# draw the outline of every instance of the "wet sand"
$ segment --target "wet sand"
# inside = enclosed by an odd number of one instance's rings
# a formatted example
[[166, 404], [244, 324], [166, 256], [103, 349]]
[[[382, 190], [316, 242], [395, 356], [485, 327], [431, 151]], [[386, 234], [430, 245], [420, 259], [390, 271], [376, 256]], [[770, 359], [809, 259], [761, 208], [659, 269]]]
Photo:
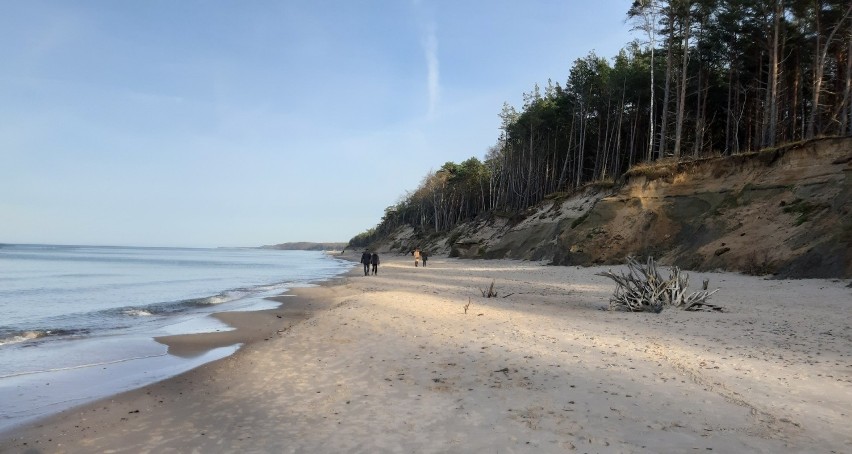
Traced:
[[[605, 312], [614, 283], [594, 274], [605, 268], [550, 267], [537, 263], [509, 261], [462, 261], [432, 256], [426, 268], [415, 268], [410, 257], [385, 255], [378, 276], [364, 277], [360, 269], [321, 287], [295, 290], [278, 310], [218, 315], [238, 331], [160, 338], [174, 354], [190, 356], [213, 346], [245, 343], [236, 354], [150, 386], [79, 407], [0, 436], [0, 452], [642, 452], [851, 452], [852, 436], [848, 423], [852, 405], [852, 291], [844, 281], [811, 280], [779, 281], [727, 273], [691, 273], [693, 285], [707, 276], [712, 288], [722, 288], [710, 301], [728, 309], [723, 313], [690, 313], [668, 309], [659, 315]], [[494, 281], [496, 299], [480, 295]]]

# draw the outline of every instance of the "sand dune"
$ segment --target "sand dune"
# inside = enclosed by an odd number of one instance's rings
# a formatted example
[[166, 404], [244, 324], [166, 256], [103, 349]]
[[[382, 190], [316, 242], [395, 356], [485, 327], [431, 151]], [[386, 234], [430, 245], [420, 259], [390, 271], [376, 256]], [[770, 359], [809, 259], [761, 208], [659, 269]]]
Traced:
[[[432, 257], [427, 268], [415, 268], [410, 257], [383, 256], [378, 276], [364, 277], [358, 268], [347, 278], [282, 297], [282, 309], [226, 319], [240, 327], [245, 345], [237, 354], [166, 381], [73, 410], [7, 435], [0, 443], [0, 452], [301, 452], [497, 452], [852, 452], [852, 433], [848, 425], [852, 405], [852, 290], [839, 280], [770, 280], [727, 273], [692, 273], [692, 283], [709, 277], [711, 287], [722, 288], [710, 301], [728, 309], [723, 313], [688, 313], [669, 309], [660, 314], [613, 313], [604, 309], [615, 284], [594, 274], [602, 268], [553, 267], [534, 262], [468, 261]], [[182, 354], [192, 354], [198, 341], [165, 340]], [[482, 298], [480, 291], [494, 281], [497, 298]]]

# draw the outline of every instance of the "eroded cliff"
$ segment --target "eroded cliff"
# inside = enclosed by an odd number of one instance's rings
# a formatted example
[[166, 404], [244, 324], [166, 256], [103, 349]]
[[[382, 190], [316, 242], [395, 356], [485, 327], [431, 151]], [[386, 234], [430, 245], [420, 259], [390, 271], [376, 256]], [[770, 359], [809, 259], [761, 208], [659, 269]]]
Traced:
[[524, 214], [508, 217], [495, 215], [459, 226], [447, 234], [424, 235], [409, 228], [401, 229], [375, 246], [386, 252], [404, 252], [416, 246], [432, 252], [468, 258], [510, 258], [551, 261], [556, 265], [622, 264], [626, 256], [655, 256], [660, 262], [698, 270], [719, 269], [756, 274], [773, 274], [783, 277], [852, 277], [852, 137], [818, 140], [750, 154], [634, 169], [615, 187], [592, 186], [570, 196], [554, 196]]

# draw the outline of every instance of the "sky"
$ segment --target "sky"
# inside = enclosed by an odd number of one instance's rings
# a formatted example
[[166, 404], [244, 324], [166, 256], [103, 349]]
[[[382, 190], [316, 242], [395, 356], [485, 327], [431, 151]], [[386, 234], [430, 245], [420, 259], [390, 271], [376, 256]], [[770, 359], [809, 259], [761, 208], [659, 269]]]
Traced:
[[630, 0], [473, 0], [253, 1], [161, 0], [131, 1], [92, 0], [6, 0], [0, 10], [0, 243], [207, 247], [254, 246], [300, 241], [343, 242], [378, 224], [385, 210], [416, 189], [424, 177], [447, 162], [483, 157], [499, 136], [499, 116], [504, 102], [521, 109], [523, 94], [550, 80], [563, 84], [574, 61], [592, 52], [609, 59], [637, 35], [625, 19]]

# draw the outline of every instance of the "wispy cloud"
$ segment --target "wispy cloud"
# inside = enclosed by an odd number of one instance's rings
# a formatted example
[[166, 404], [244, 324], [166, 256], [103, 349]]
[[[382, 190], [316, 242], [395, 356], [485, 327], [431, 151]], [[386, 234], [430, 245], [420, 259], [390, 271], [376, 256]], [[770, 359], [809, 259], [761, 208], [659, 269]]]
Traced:
[[428, 113], [430, 118], [434, 115], [439, 100], [440, 90], [439, 64], [438, 55], [438, 43], [434, 23], [430, 23], [426, 27], [425, 35], [423, 39], [423, 44], [427, 66], [427, 83], [429, 99], [429, 109]]

